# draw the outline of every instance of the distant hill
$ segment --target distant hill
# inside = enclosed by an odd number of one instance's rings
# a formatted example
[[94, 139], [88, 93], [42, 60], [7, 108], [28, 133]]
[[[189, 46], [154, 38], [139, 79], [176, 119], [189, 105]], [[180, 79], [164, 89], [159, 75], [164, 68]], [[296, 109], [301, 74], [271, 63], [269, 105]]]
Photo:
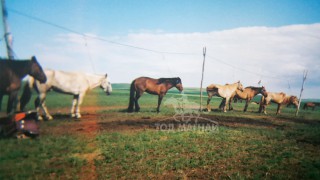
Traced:
[[112, 83], [112, 88], [115, 89], [130, 89], [130, 84], [126, 83]]

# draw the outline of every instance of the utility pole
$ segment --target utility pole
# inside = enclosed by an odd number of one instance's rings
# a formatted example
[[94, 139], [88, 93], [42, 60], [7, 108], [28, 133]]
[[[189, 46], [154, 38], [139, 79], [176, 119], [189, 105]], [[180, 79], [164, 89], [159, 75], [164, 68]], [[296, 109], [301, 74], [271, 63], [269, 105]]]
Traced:
[[306, 80], [308, 72], [306, 69], [303, 73], [303, 79], [301, 91], [300, 90], [299, 102], [296, 112], [295, 116], [298, 116], [298, 114], [300, 107], [301, 101], [302, 93], [304, 89], [304, 84]]
[[201, 83], [200, 88], [200, 113], [202, 110], [202, 89], [203, 81], [204, 73], [205, 61], [206, 51], [206, 47], [204, 47], [203, 50], [203, 58], [204, 56], [203, 60], [202, 73]]
[[1, 0], [2, 12], [3, 23], [4, 29], [4, 34], [5, 32], [4, 36], [6, 44], [7, 52], [8, 59], [13, 60], [14, 58], [14, 53], [12, 47], [12, 41], [13, 39], [11, 34], [10, 31], [7, 20], [8, 15], [5, 4], [5, 0]]

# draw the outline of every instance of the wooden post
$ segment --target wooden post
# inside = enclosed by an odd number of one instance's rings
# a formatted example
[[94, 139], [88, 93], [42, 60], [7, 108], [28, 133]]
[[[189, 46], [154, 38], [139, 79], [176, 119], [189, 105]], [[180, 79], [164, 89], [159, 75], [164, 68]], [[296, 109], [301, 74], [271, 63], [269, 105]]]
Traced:
[[201, 83], [200, 88], [200, 113], [202, 110], [202, 89], [203, 81], [204, 73], [205, 61], [206, 51], [206, 47], [204, 47], [203, 50], [203, 58], [204, 56], [203, 60], [202, 73]]
[[299, 102], [296, 112], [295, 116], [298, 116], [298, 114], [300, 107], [302, 95], [302, 93], [304, 89], [304, 84], [306, 80], [308, 71], [306, 69], [303, 73], [303, 79], [301, 91], [300, 90]]
[[14, 53], [12, 47], [12, 35], [11, 35], [7, 21], [7, 17], [8, 15], [5, 5], [5, 0], [1, 0], [2, 12], [3, 23], [4, 29], [4, 34], [5, 32], [4, 36], [6, 44], [8, 58], [12, 60], [14, 59]]

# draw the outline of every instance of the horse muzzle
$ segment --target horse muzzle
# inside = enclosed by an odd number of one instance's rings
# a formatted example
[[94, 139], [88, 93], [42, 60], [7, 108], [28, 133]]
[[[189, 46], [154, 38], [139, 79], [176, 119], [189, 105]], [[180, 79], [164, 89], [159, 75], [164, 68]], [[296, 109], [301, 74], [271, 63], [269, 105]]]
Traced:
[[183, 90], [183, 86], [181, 84], [177, 84], [179, 85], [176, 85], [176, 88], [179, 90], [180, 94]]
[[46, 83], [47, 79], [47, 77], [45, 76], [43, 77], [42, 77], [38, 79], [40, 83]]

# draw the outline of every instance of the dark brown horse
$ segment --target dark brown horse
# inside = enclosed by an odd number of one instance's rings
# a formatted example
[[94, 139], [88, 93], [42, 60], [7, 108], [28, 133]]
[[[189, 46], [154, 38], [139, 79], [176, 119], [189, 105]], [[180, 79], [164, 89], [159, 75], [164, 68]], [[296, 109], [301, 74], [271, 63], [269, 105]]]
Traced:
[[316, 110], [315, 109], [316, 106], [320, 106], [320, 103], [318, 102], [309, 102], [305, 103], [303, 108], [304, 110], [308, 110], [308, 108], [312, 108], [312, 110]]
[[130, 99], [129, 103], [128, 112], [132, 112], [134, 111], [134, 107], [135, 105], [135, 110], [137, 113], [140, 109], [140, 107], [138, 103], [139, 98], [141, 97], [144, 92], [155, 95], [158, 95], [158, 101], [157, 112], [159, 112], [162, 99], [166, 95], [167, 91], [173, 87], [176, 87], [181, 93], [183, 90], [182, 82], [179, 77], [175, 78], [165, 78], [155, 79], [147, 77], [140, 77], [136, 79], [131, 83], [130, 94]]
[[40, 65], [37, 61], [35, 57], [34, 56], [29, 60], [10, 60], [6, 59], [0, 60], [0, 110], [1, 108], [1, 104], [3, 95], [9, 95], [7, 107], [7, 114], [11, 113], [16, 110], [17, 100], [17, 95], [19, 90], [21, 86], [21, 79], [25, 77], [27, 75], [33, 76], [34, 78], [38, 80], [42, 83], [46, 82], [46, 77]]

